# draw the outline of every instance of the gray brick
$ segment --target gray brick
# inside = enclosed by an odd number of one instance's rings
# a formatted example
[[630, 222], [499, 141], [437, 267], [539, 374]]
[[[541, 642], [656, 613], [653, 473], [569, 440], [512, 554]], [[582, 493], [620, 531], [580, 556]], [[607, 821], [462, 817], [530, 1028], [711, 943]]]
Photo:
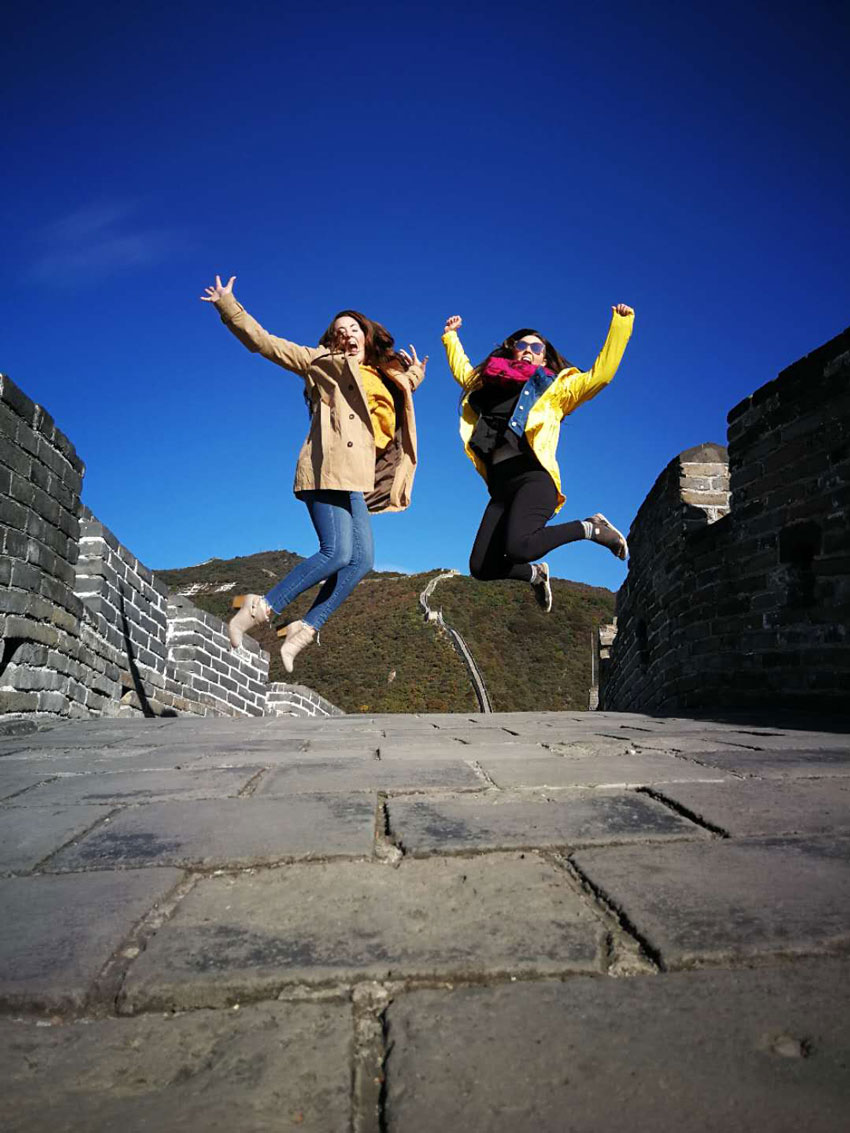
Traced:
[[17, 385], [6, 375], [1, 375], [0, 380], [0, 399], [13, 409], [17, 416], [26, 421], [28, 425], [32, 426], [35, 420], [37, 405], [21, 391]]

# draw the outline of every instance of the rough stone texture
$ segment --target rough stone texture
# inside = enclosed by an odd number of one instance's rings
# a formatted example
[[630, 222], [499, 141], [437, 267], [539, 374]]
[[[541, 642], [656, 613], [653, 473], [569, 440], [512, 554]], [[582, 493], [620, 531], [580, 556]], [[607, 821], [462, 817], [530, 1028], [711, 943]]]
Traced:
[[604, 941], [603, 923], [570, 886], [564, 871], [531, 855], [494, 855], [485, 859], [406, 861], [396, 870], [381, 864], [336, 863], [292, 866], [238, 878], [215, 878], [200, 883], [139, 958], [125, 986], [125, 1009], [134, 1010], [225, 1004], [244, 995], [273, 994], [281, 985], [408, 977], [462, 977], [477, 973], [560, 973], [573, 970], [600, 970]]
[[690, 761], [678, 759], [672, 756], [653, 755], [593, 756], [566, 758], [553, 755], [546, 757], [535, 757], [518, 760], [502, 758], [492, 760], [485, 756], [480, 758], [479, 765], [497, 786], [506, 788], [527, 787], [566, 787], [579, 786], [608, 787], [633, 787], [684, 781], [720, 780], [725, 777], [724, 773], [699, 766]]
[[850, 835], [850, 781], [828, 779], [798, 780], [791, 782], [734, 781], [721, 783], [669, 783], [659, 788], [659, 796], [694, 814], [697, 819], [736, 836], [840, 833]]
[[350, 1100], [351, 1010], [348, 1004], [272, 1004], [246, 1007], [237, 1012], [194, 1012], [188, 1015], [141, 1018], [38, 1028], [31, 1023], [0, 1024], [0, 1124], [16, 1133], [115, 1133], [143, 1133], [154, 1129], [164, 1133], [267, 1133], [272, 1129], [311, 1131], [317, 1133], [348, 1129]]
[[850, 669], [850, 493], [850, 328], [762, 386], [729, 413], [728, 450], [709, 443], [681, 454], [663, 471], [641, 507], [629, 533], [630, 570], [617, 598], [617, 631], [607, 660], [601, 660], [600, 704], [605, 708], [669, 711], [698, 706], [769, 705], [846, 711]]
[[733, 752], [728, 749], [721, 751], [710, 749], [700, 752], [696, 758], [708, 768], [712, 767], [735, 772], [743, 776], [757, 776], [763, 778], [785, 778], [838, 777], [850, 775], [850, 754], [845, 750], [824, 750], [810, 751], [784, 748], [778, 751], [762, 752]]
[[255, 796], [284, 797], [304, 792], [355, 791], [412, 791], [433, 789], [450, 790], [480, 790], [487, 785], [468, 765], [459, 760], [434, 760], [409, 763], [388, 764], [383, 760], [352, 758], [302, 760], [277, 766], [262, 781], [255, 792]]
[[368, 855], [372, 852], [375, 821], [375, 802], [367, 796], [299, 796], [294, 799], [226, 799], [155, 803], [126, 809], [101, 828], [55, 857], [50, 868], [80, 870], [149, 865], [176, 865], [205, 867], [248, 866], [310, 856]]
[[574, 859], [583, 876], [616, 907], [669, 968], [746, 959], [763, 954], [785, 955], [850, 949], [850, 839], [828, 838], [807, 840], [773, 839], [693, 845], [617, 847], [576, 852]]
[[393, 1133], [425, 1133], [454, 1128], [510, 1133], [586, 1133], [623, 1128], [636, 1133], [754, 1133], [758, 1131], [835, 1133], [846, 1126], [850, 1103], [850, 1028], [850, 966], [827, 961], [770, 971], [696, 972], [618, 981], [577, 977], [562, 982], [415, 991], [392, 1003], [388, 1011], [387, 1130]]
[[0, 924], [0, 1007], [46, 1007], [57, 1010], [82, 1006], [96, 976], [139, 919], [156, 905], [177, 883], [181, 875], [172, 869], [87, 874], [73, 877], [37, 876], [0, 880], [0, 906], [4, 911]]
[[408, 853], [419, 854], [501, 849], [512, 847], [567, 847], [598, 842], [629, 841], [653, 838], [704, 838], [703, 830], [649, 798], [631, 792], [575, 791], [533, 798], [500, 794], [479, 798], [413, 800], [391, 799], [388, 804], [391, 829]]
[[48, 856], [107, 816], [112, 808], [108, 806], [58, 806], [41, 808], [36, 815], [26, 808], [0, 809], [0, 873], [28, 872]]
[[[850, 743], [841, 723], [753, 713], [706, 721], [604, 713], [476, 716], [122, 719], [80, 721], [0, 739], [0, 783], [23, 791], [0, 800], [0, 842], [10, 876], [0, 880], [0, 1119], [3, 1129], [50, 1130], [316, 1128], [368, 1133], [392, 1129], [669, 1130], [835, 1129], [846, 1111], [850, 1032], [846, 956], [850, 948], [846, 757]], [[632, 788], [594, 786], [622, 767]], [[69, 792], [108, 803], [46, 805]], [[549, 785], [554, 766], [584, 785]], [[209, 791], [240, 790], [240, 797], [196, 798]], [[186, 789], [179, 801], [149, 800]]]
[[114, 772], [95, 775], [66, 775], [28, 791], [14, 800], [19, 807], [39, 807], [63, 804], [104, 803], [111, 802], [144, 803], [173, 798], [207, 799], [212, 797], [235, 796], [250, 780], [256, 772], [248, 768], [193, 771], [161, 770], [127, 772]]

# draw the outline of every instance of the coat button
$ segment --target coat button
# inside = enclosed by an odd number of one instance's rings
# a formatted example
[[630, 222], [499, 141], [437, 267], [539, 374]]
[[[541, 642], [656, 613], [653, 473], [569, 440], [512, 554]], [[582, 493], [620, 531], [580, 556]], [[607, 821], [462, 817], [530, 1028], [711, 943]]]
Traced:
[[347, 447], [351, 448], [352, 446], [353, 448], [353, 442], [349, 441], [348, 443], [347, 441]]
[[515, 427], [517, 425], [517, 421], [513, 420], [512, 422], [511, 420], [511, 425]]
[[353, 384], [349, 384], [348, 389], [349, 391], [353, 391], [354, 387]]
[[355, 414], [354, 413], [350, 413], [349, 415], [349, 419], [353, 420], [355, 418]]

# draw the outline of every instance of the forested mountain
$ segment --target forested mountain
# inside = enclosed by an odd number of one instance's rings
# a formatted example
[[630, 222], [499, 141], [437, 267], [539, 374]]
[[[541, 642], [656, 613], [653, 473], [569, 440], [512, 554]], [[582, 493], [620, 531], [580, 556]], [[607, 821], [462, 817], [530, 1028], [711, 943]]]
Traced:
[[[414, 576], [372, 571], [322, 630], [319, 644], [308, 647], [297, 659], [295, 673], [288, 679], [282, 667], [275, 630], [265, 627], [254, 635], [271, 654], [270, 681], [288, 680], [309, 686], [347, 712], [397, 712], [474, 711], [478, 707], [467, 672], [444, 632], [424, 620], [418, 596], [440, 568]], [[612, 618], [615, 598], [610, 590], [553, 578], [554, 608], [548, 616], [538, 609], [529, 586], [508, 582], [481, 583], [461, 574], [439, 581], [430, 602], [465, 639], [483, 675], [494, 710], [586, 710], [591, 677], [591, 634], [595, 626]], [[157, 577], [174, 592], [186, 593], [199, 606], [225, 620], [231, 616], [231, 597], [246, 592], [264, 593], [300, 559], [288, 551], [271, 551], [227, 560], [214, 559], [196, 566], [157, 572]], [[303, 615], [314, 599], [316, 588], [290, 606], [278, 626]]]

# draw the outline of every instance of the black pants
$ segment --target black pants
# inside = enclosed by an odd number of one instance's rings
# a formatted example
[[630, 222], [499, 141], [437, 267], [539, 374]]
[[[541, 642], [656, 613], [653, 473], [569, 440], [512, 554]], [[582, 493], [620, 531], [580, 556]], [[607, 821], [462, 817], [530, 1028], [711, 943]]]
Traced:
[[521, 456], [491, 466], [488, 475], [488, 486], [491, 498], [482, 518], [470, 557], [470, 572], [478, 580], [510, 579], [530, 581], [532, 577], [532, 563], [554, 548], [586, 537], [582, 523], [576, 521], [545, 527], [557, 504], [557, 491], [551, 476], [532, 458]]

